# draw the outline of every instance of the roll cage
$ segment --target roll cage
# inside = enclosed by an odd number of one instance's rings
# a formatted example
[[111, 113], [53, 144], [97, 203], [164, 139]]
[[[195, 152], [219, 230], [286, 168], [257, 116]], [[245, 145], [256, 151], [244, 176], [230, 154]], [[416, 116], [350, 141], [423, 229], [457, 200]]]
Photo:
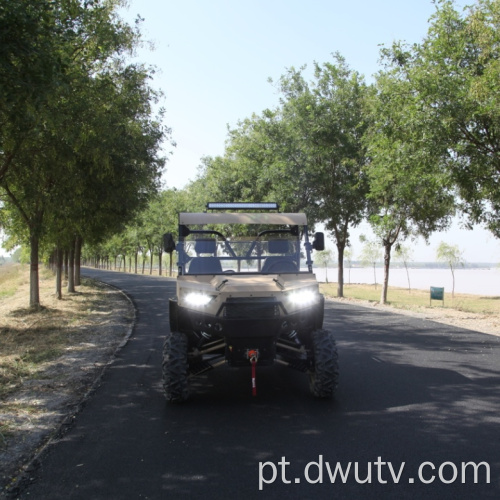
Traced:
[[176, 248], [178, 253], [178, 274], [259, 274], [312, 272], [311, 250], [320, 246], [316, 240], [311, 243], [309, 239], [306, 214], [284, 213], [179, 213], [179, 240]]

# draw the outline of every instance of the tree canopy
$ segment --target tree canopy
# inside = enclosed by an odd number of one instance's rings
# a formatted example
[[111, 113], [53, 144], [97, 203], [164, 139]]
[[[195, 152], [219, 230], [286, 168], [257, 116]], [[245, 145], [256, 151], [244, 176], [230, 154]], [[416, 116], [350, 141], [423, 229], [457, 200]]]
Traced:
[[[111, 0], [93, 1], [50, 2], [40, 30], [48, 61], [59, 61], [57, 77], [43, 79], [43, 103], [23, 108], [14, 82], [7, 81], [10, 73], [24, 62], [22, 49], [11, 43], [0, 59], [2, 94], [7, 96], [7, 105], [3, 108], [0, 150], [2, 158], [0, 188], [5, 211], [4, 226], [13, 237], [31, 246], [31, 306], [38, 306], [38, 251], [40, 243], [73, 249], [77, 238], [97, 241], [123, 228], [129, 217], [146, 206], [149, 197], [157, 191], [164, 160], [159, 154], [160, 143], [169, 132], [161, 123], [162, 116], [153, 117], [153, 106], [160, 95], [149, 86], [151, 70], [140, 65], [127, 64], [121, 55], [133, 49], [139, 40], [139, 32], [120, 21], [114, 12], [121, 2]], [[27, 129], [22, 129], [10, 109], [16, 106], [33, 118]], [[28, 21], [36, 24], [36, 20], [28, 17]], [[9, 10], [2, 7], [2, 16]], [[17, 13], [15, 0], [12, 10]]]
[[470, 222], [484, 222], [496, 237], [500, 236], [500, 57], [500, 2], [496, 0], [479, 0], [463, 14], [457, 11], [452, 0], [439, 0], [426, 37], [422, 43], [411, 47], [396, 43], [385, 55], [394, 67], [398, 67], [413, 93], [420, 113], [416, 118], [426, 125], [428, 143], [433, 143], [440, 152], [438, 158], [445, 162], [449, 173], [457, 187], [462, 209], [470, 218]]

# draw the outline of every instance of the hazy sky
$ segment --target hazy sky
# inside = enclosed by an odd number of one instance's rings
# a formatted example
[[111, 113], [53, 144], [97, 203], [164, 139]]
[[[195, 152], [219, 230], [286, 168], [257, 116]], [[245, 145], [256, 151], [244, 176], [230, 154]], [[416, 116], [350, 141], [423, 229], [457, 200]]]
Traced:
[[[429, 18], [436, 9], [430, 0], [311, 0], [307, 1], [283, 0], [132, 0], [122, 15], [130, 23], [139, 15], [145, 19], [141, 30], [145, 39], [154, 43], [154, 50], [139, 50], [139, 60], [157, 66], [153, 85], [165, 92], [166, 124], [172, 128], [172, 138], [177, 144], [167, 165], [166, 186], [181, 188], [196, 176], [201, 157], [223, 155], [228, 126], [235, 127], [238, 121], [278, 104], [278, 96], [269, 79], [277, 80], [288, 68], [332, 61], [331, 54], [337, 52], [344, 56], [349, 66], [364, 75], [369, 82], [380, 68], [379, 59], [381, 45], [390, 46], [395, 39], [412, 43], [420, 41], [427, 32]], [[415, 247], [414, 260], [434, 260], [436, 246], [440, 240], [459, 245], [467, 261], [500, 262], [500, 242], [478, 227], [473, 232], [456, 230], [434, 236], [429, 247], [422, 243]], [[352, 239], [354, 255], [360, 251], [358, 232], [368, 233], [368, 229], [360, 229]], [[455, 4], [461, 8], [473, 1], [458, 0]]]

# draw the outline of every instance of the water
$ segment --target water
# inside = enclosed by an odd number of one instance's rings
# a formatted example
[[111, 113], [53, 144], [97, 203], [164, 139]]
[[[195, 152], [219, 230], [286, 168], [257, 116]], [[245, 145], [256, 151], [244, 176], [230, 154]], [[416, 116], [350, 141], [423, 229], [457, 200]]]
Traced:
[[[491, 268], [487, 269], [454, 269], [455, 279], [455, 292], [500, 297], [500, 268]], [[432, 286], [445, 288], [445, 293], [451, 293], [453, 284], [451, 269], [433, 269], [412, 268], [408, 270], [411, 289], [428, 289]], [[350, 270], [346, 267], [344, 271], [344, 284], [375, 284], [374, 268], [354, 268]], [[408, 288], [408, 280], [406, 270], [398, 268], [390, 269], [389, 280], [389, 286]], [[337, 282], [337, 268], [328, 268], [327, 274], [329, 283]], [[325, 269], [316, 268], [315, 271], [318, 281], [325, 282]], [[376, 282], [381, 285], [383, 281], [383, 268], [376, 268]]]

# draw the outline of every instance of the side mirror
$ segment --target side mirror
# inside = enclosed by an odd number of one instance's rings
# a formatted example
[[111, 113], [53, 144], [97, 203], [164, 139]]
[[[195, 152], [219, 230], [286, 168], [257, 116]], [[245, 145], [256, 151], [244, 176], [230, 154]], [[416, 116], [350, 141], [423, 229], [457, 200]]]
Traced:
[[312, 245], [313, 250], [322, 251], [325, 249], [324, 234], [325, 233], [320, 232], [316, 232], [314, 238]]
[[172, 234], [171, 233], [167, 233], [163, 235], [163, 243], [164, 251], [167, 253], [171, 253], [175, 250], [176, 246], [174, 238]]

